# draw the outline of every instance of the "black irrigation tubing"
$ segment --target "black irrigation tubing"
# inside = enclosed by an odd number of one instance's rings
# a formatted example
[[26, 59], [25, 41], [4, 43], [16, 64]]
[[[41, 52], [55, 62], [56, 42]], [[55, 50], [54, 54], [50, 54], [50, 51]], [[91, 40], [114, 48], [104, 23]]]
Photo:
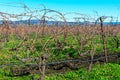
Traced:
[[[72, 62], [79, 62], [84, 63], [97, 61], [103, 59], [105, 59], [105, 55], [104, 57], [96, 58], [98, 59], [88, 60], [80, 60], [82, 59], [69, 60], [62, 61], [49, 63], [45, 64], [43, 64], [43, 66], [47, 66], [52, 65], [65, 63]], [[116, 57], [116, 55], [112, 55], [108, 56], [109, 58], [112, 57]]]
[[[73, 62], [79, 62], [84, 63], [93, 62], [103, 59], [105, 59], [105, 56], [91, 60], [84, 60], [78, 59], [70, 60], [66, 60], [57, 62], [53, 62], [40, 65], [42, 66], [48, 66], [60, 64], [64, 63]], [[32, 64], [34, 63], [29, 64], [21, 63], [14, 63], [12, 64], [8, 64], [0, 65], [0, 68], [5, 67], [18, 66], [25, 66], [36, 65], [38, 64]], [[117, 57], [119, 55], [109, 55], [108, 58], [113, 57]]]

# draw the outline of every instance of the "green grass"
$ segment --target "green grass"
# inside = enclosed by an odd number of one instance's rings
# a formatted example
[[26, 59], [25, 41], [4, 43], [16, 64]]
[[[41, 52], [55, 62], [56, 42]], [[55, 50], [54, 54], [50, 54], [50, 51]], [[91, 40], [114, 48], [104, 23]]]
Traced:
[[104, 65], [97, 64], [99, 65], [94, 66], [90, 72], [89, 72], [85, 69], [80, 69], [76, 71], [73, 71], [67, 72], [64, 74], [58, 74], [51, 76], [47, 75], [45, 80], [120, 80], [120, 65], [118, 64], [114, 64], [108, 63]]
[[[16, 58], [15, 56], [17, 56], [21, 58], [26, 58], [29, 53], [29, 57], [33, 58], [36, 57], [40, 56], [44, 53], [42, 52], [48, 52], [42, 47], [46, 46], [46, 48], [50, 54], [50, 56], [47, 62], [51, 62], [63, 60], [74, 58], [79, 58], [79, 52], [81, 52], [81, 54], [91, 49], [95, 49], [94, 55], [95, 54], [101, 54], [103, 51], [103, 47], [102, 40], [98, 38], [101, 36], [95, 35], [94, 34], [94, 38], [87, 36], [89, 38], [86, 43], [81, 50], [81, 44], [83, 43], [79, 43], [82, 38], [85, 38], [81, 35], [75, 37], [78, 38], [78, 42], [72, 35], [69, 35], [67, 36], [65, 42], [64, 40], [64, 36], [62, 35], [58, 36], [57, 39], [55, 38], [51, 39], [52, 36], [47, 34], [43, 37], [42, 38], [40, 34], [38, 37], [38, 39], [33, 42], [34, 38], [35, 38], [35, 34], [31, 34], [26, 37], [30, 37], [19, 46], [20, 50], [9, 50], [16, 47], [23, 41], [20, 37], [20, 39], [15, 35], [9, 35], [10, 42], [0, 42], [0, 65], [2, 64], [15, 63], [19, 62]], [[63, 74], [51, 75], [53, 76], [46, 75], [46, 80], [84, 80], [120, 80], [120, 66], [117, 64], [110, 64], [110, 63], [103, 66], [104, 65], [95, 65], [91, 72], [88, 73], [86, 69], [79, 69], [78, 71], [68, 72], [63, 75]], [[35, 79], [39, 78], [40, 75], [36, 74], [32, 75], [32, 74], [27, 76], [15, 77], [5, 76], [3, 70], [4, 69], [0, 69], [0, 80], [4, 79], [7, 80], [11, 79], [14, 80], [23, 80], [21, 79], [30, 80], [33, 76]], [[111, 38], [113, 37], [106, 37], [107, 44], [106, 45], [108, 52], [109, 53], [113, 53], [120, 52], [120, 48], [116, 48], [116, 42]], [[55, 41], [55, 40], [58, 40], [60, 44], [65, 48], [63, 49], [61, 49], [61, 45], [59, 48], [57, 45]], [[6, 68], [6, 71], [9, 75], [9, 66], [7, 70]], [[31, 44], [33, 48], [31, 50]], [[32, 63], [36, 63], [34, 60]], [[49, 42], [46, 44], [47, 40]], [[119, 36], [118, 39], [120, 39]], [[73, 48], [70, 47], [72, 46]], [[71, 58], [70, 56], [71, 54]]]
[[[89, 73], [88, 70], [86, 68], [82, 68], [76, 71], [70, 71], [63, 73], [65, 74], [59, 74], [61, 73], [57, 74], [49, 74], [45, 76], [45, 80], [120, 80], [120, 65], [118, 64], [112, 63], [108, 63], [104, 65], [102, 64], [98, 64], [94, 66], [93, 67], [91, 71]], [[32, 78], [36, 79], [34, 80], [39, 79], [39, 74], [33, 75], [34, 74], [24, 76], [12, 77], [5, 75], [7, 76], [3, 76], [3, 73], [1, 69], [0, 70], [0, 80], [12, 80], [10, 79], [15, 80], [24, 80], [22, 79], [27, 80], [31, 80]]]

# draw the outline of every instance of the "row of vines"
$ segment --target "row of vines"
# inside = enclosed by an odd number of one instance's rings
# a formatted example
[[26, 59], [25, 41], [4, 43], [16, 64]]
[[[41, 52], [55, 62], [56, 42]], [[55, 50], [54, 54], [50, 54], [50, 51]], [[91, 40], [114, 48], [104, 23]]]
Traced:
[[[44, 80], [45, 75], [50, 74], [54, 72], [54, 70], [59, 70], [63, 68], [64, 67], [66, 67], [72, 70], [75, 70], [85, 66], [88, 67], [88, 71], [91, 71], [93, 64], [98, 61], [98, 62], [102, 62], [104, 63], [115, 60], [115, 61], [119, 61], [120, 53], [119, 55], [120, 49], [120, 26], [112, 23], [114, 19], [114, 17], [108, 16], [102, 16], [95, 18], [93, 23], [93, 18], [91, 18], [84, 14], [78, 13], [71, 13], [63, 14], [55, 10], [47, 9], [44, 5], [40, 5], [44, 8], [42, 9], [34, 9], [32, 10], [24, 4], [21, 4], [25, 7], [23, 7], [24, 11], [22, 14], [12, 14], [1, 12], [0, 13], [1, 24], [0, 27], [0, 68], [1, 66], [0, 73], [0, 79], [16, 79], [17, 75], [18, 76], [32, 75], [28, 78], [32, 80], [36, 79]], [[73, 22], [72, 26], [67, 22], [66, 15], [71, 15], [69, 14], [74, 14], [78, 16], [80, 21], [81, 19], [83, 22], [90, 21], [93, 24], [88, 24], [84, 23], [84, 25], [75, 25]], [[51, 20], [55, 22], [55, 24], [48, 25], [47, 20]], [[34, 19], [37, 20], [37, 24], [33, 24], [30, 22]], [[26, 18], [27, 22], [23, 24], [24, 18]], [[106, 20], [109, 21], [108, 24], [105, 24]], [[49, 14], [54, 14], [56, 15], [49, 16]], [[36, 77], [37, 74], [37, 78]]]

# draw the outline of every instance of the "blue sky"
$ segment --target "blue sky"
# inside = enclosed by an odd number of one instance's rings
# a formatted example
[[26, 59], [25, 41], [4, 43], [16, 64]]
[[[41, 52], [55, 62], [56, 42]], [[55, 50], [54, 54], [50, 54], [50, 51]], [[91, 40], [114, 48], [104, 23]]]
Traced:
[[[22, 13], [23, 11], [23, 9], [22, 9], [20, 4], [18, 3], [23, 2], [29, 7], [32, 8], [38, 7], [39, 4], [44, 4], [47, 8], [52, 9], [59, 11], [64, 14], [70, 12], [76, 12], [80, 13], [85, 14], [92, 17], [103, 16], [110, 16], [119, 17], [120, 15], [120, 0], [0, 0], [0, 10], [1, 12], [16, 13]], [[72, 15], [74, 14], [69, 15], [66, 16], [68, 20], [70, 17], [72, 21], [73, 17], [73, 16], [77, 16], [76, 17], [79, 15], [74, 15]], [[97, 11], [98, 15], [96, 13]]]

